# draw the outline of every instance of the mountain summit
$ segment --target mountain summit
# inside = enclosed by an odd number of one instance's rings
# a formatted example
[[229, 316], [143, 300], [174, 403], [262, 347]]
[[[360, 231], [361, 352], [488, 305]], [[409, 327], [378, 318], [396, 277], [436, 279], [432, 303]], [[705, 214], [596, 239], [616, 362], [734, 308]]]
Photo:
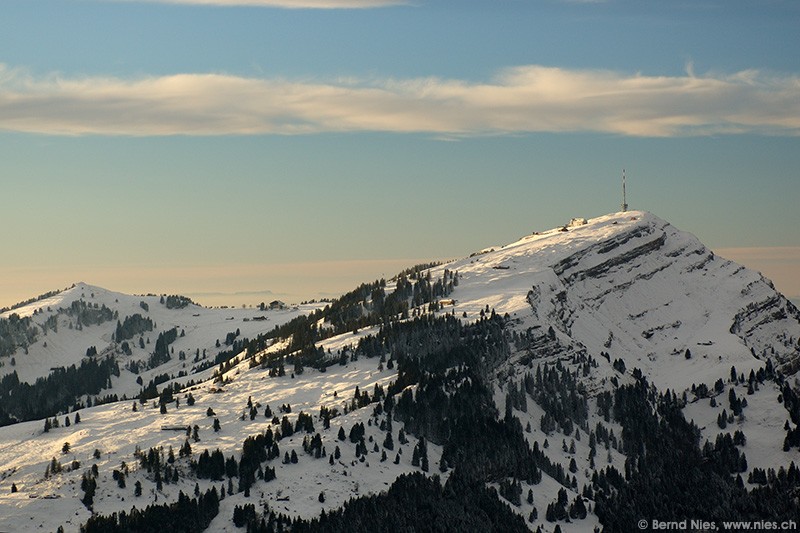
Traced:
[[[554, 328], [562, 345], [594, 353], [607, 352], [622, 359], [628, 367], [639, 367], [664, 387], [681, 390], [698, 381], [714, 378], [719, 369], [735, 365], [746, 371], [770, 358], [788, 375], [800, 369], [800, 312], [760, 274], [716, 255], [694, 236], [649, 213], [630, 210], [589, 220], [575, 219], [565, 226], [527, 236], [516, 242], [446, 265], [460, 273], [462, 283], [458, 289], [459, 310], [473, 301], [479, 307], [486, 302], [500, 313], [516, 314], [524, 327]], [[688, 349], [692, 355], [691, 362], [675, 365]]]
[[722, 527], [723, 520], [790, 520], [800, 503], [800, 392], [795, 375], [800, 365], [800, 313], [759, 274], [715, 255], [694, 237], [645, 211], [582, 219], [444, 264], [417, 265], [388, 280], [366, 283], [328, 304], [209, 310], [180, 295], [130, 296], [81, 283], [34, 299], [0, 315], [0, 459], [0, 530], [114, 531], [172, 527], [194, 531], [257, 531], [434, 530], [445, 531], [632, 531], [644, 520], [701, 520]]

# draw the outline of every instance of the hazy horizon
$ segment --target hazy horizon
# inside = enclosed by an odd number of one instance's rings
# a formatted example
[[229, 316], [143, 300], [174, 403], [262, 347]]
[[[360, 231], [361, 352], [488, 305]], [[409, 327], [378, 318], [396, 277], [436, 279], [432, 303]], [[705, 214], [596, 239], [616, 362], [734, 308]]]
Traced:
[[[408, 267], [427, 262], [448, 260], [434, 259], [410, 259], [349, 261], [280, 265], [240, 265], [236, 268], [174, 268], [164, 272], [156, 270], [148, 273], [147, 277], [131, 282], [129, 274], [83, 276], [57, 286], [46, 286], [44, 280], [35, 286], [14, 288], [9, 285], [3, 285], [2, 295], [18, 294], [16, 298], [6, 298], [0, 302], [0, 308], [11, 306], [44, 293], [69, 287], [74, 283], [83, 282], [119, 292], [134, 294], [180, 294], [192, 298], [195, 302], [208, 307], [220, 306], [239, 307], [243, 305], [252, 306], [278, 299], [288, 303], [335, 298], [363, 283], [393, 276]], [[775, 283], [776, 289], [796, 304], [800, 304], [800, 276], [796, 275], [795, 263], [800, 255], [800, 248], [723, 248], [715, 250], [717, 254], [760, 272]], [[211, 289], [201, 290], [200, 285]]]
[[748, 1], [670, 2], [531, 0], [526, 2], [349, 0], [4, 0], [0, 10], [7, 27], [0, 35], [0, 151], [3, 184], [0, 205], [7, 226], [0, 239], [0, 305], [8, 305], [81, 280], [124, 292], [169, 291], [220, 299], [250, 291], [273, 291], [291, 301], [331, 295], [421, 261], [457, 257], [580, 217], [596, 217], [620, 209], [622, 169], [626, 169], [629, 208], [646, 210], [697, 236], [708, 247], [770, 277], [787, 296], [800, 297], [800, 236], [796, 200], [800, 195], [800, 92], [796, 89], [800, 78], [800, 4], [786, 0], [764, 3]]

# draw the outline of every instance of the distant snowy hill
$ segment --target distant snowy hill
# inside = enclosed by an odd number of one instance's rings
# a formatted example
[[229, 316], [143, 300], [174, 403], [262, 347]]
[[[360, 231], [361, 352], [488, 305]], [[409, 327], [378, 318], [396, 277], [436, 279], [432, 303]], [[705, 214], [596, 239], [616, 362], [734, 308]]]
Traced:
[[[52, 368], [80, 364], [89, 348], [94, 347], [100, 355], [114, 353], [123, 369], [132, 363], [142, 363], [142, 370], [136, 373], [126, 372], [112, 378], [112, 387], [103, 392], [131, 396], [137, 395], [141, 387], [136, 381], [140, 376], [145, 384], [159, 373], [177, 374], [182, 371], [191, 374], [222, 351], [229, 350], [231, 346], [225, 344], [226, 337], [239, 331], [238, 339], [250, 338], [317, 307], [313, 305], [271, 309], [247, 308], [205, 308], [183, 298], [176, 300], [175, 306], [168, 306], [167, 295], [133, 296], [78, 282], [72, 287], [48, 297], [0, 314], [0, 320], [15, 314], [30, 321], [30, 327], [36, 331], [35, 339], [0, 361], [0, 377], [15, 371], [21, 381], [33, 383], [37, 378], [48, 376]], [[169, 346], [175, 357], [150, 369], [145, 368], [159, 333], [176, 327], [179, 337]], [[121, 342], [115, 340], [116, 325], [135, 315], [152, 320], [152, 328], [138, 331], [126, 339], [131, 352], [127, 355], [121, 352]], [[79, 324], [82, 309], [75, 303], [82, 304], [92, 310], [106, 308], [111, 312], [94, 320], [84, 320], [88, 324]], [[146, 346], [140, 347], [139, 338], [144, 340]], [[179, 358], [181, 350], [185, 355], [184, 359]]]
[[[621, 510], [623, 503], [646, 519], [664, 518], [648, 507], [652, 494], [706, 519], [768, 519], [799, 503], [794, 489], [773, 483], [774, 472], [800, 462], [800, 312], [761, 275], [715, 255], [693, 236], [646, 212], [624, 212], [533, 233], [511, 244], [485, 249], [448, 264], [419, 266], [384, 282], [363, 285], [332, 303], [283, 308], [207, 309], [176, 296], [129, 296], [83, 283], [0, 314], [0, 421], [10, 425], [0, 428], [0, 531], [76, 531], [121, 511], [184, 502], [179, 495], [215, 494], [209, 531], [236, 531], [239, 524], [261, 532], [296, 519], [328, 521], [293, 527], [327, 531], [377, 518], [375, 511], [358, 514], [376, 493], [387, 508], [411, 506], [408, 485], [449, 502], [410, 513], [476, 530], [491, 524], [498, 530], [626, 531], [634, 517]], [[691, 480], [698, 472], [726, 488], [727, 500], [717, 500]], [[408, 473], [436, 474], [447, 490], [438, 493]], [[669, 444], [681, 458], [662, 464], [651, 450]], [[748, 502], [758, 490], [760, 500], [742, 510], [728, 502]], [[393, 528], [414, 527], [395, 512]], [[266, 447], [255, 460], [252, 436]], [[455, 501], [479, 502], [464, 510]], [[670, 492], [686, 481], [681, 497]], [[217, 449], [222, 471], [211, 458]], [[48, 403], [55, 393], [63, 403]], [[84, 386], [68, 381], [78, 375]]]

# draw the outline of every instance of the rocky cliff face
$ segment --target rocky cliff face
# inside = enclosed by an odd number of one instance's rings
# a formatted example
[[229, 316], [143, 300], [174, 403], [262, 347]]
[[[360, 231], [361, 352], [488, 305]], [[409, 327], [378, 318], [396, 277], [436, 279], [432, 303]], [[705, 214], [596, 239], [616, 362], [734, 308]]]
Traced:
[[560, 228], [527, 237], [492, 252], [447, 266], [460, 272], [464, 282], [457, 292], [464, 296], [459, 307], [477, 307], [484, 302], [502, 312], [516, 313], [521, 328], [554, 328], [563, 345], [596, 355], [607, 351], [612, 359], [621, 358], [628, 368], [639, 367], [660, 385], [681, 390], [701, 381], [713, 381], [727, 373], [732, 365], [744, 372], [761, 367], [768, 357], [785, 375], [796, 372], [800, 364], [800, 313], [763, 275], [714, 254], [695, 237], [646, 212], [627, 212], [596, 218], [583, 225]]

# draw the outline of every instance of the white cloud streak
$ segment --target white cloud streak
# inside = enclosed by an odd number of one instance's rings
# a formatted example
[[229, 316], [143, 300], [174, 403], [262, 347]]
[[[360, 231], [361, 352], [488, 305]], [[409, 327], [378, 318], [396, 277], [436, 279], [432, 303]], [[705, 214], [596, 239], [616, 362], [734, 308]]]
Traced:
[[221, 74], [181, 74], [133, 79], [106, 77], [71, 78], [58, 75], [35, 77], [21, 70], [0, 65], [0, 130], [57, 135], [123, 135], [127, 136], [305, 134], [325, 132], [364, 132], [425, 133], [447, 137], [512, 134], [530, 132], [598, 132], [630, 136], [657, 137], [747, 133], [800, 136], [800, 79], [796, 76], [768, 76], [754, 70], [725, 75], [650, 76], [595, 70], [573, 70], [533, 65], [507, 69], [488, 82], [436, 78], [384, 79], [294, 80], [244, 77]]
[[407, 1], [401, 0], [104, 0], [108, 2], [123, 2], [156, 3], [184, 5], [199, 5], [225, 7], [233, 7], [237, 6], [294, 9], [363, 9], [378, 8], [399, 5], [408, 5]]

